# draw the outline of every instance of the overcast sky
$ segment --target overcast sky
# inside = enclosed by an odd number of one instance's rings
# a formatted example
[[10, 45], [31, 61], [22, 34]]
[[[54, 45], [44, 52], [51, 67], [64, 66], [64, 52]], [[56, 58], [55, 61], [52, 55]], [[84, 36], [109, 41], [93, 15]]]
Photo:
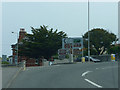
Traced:
[[[32, 26], [36, 28], [39, 28], [40, 25], [47, 25], [50, 27], [48, 28], [58, 29], [58, 31], [62, 31], [61, 30], [67, 33], [69, 37], [82, 37], [80, 36], [88, 31], [87, 27], [88, 23], [87, 2], [31, 2], [6, 2], [3, 3], [2, 4], [2, 53], [0, 51], [0, 56], [2, 56], [2, 54], [6, 55], [12, 55], [11, 44], [15, 44], [17, 41], [17, 36], [18, 35], [10, 33], [13, 31], [18, 33], [20, 29], [21, 28], [25, 28], [25, 30], [29, 33], [31, 33], [31, 29], [30, 26]], [[95, 28], [103, 28], [112, 32], [117, 35], [118, 35], [118, 3], [116, 2], [90, 2], [90, 29]], [[0, 47], [1, 49], [1, 45]]]

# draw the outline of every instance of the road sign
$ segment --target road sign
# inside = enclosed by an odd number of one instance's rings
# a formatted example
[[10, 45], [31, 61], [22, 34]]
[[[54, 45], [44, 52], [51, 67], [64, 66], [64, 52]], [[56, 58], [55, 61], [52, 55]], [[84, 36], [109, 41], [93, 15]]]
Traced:
[[67, 49], [58, 49], [58, 54], [61, 55], [66, 55], [67, 53]]
[[62, 49], [71, 49], [69, 48], [76, 49], [83, 48], [83, 38], [63, 38], [62, 41]]
[[78, 55], [82, 53], [82, 50], [80, 49], [73, 49], [73, 53], [74, 55]]

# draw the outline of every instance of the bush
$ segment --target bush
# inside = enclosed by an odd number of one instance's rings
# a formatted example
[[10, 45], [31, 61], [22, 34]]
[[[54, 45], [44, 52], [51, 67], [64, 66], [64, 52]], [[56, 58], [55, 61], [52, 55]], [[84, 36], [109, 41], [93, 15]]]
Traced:
[[6, 61], [2, 61], [2, 64], [8, 64], [10, 63]]

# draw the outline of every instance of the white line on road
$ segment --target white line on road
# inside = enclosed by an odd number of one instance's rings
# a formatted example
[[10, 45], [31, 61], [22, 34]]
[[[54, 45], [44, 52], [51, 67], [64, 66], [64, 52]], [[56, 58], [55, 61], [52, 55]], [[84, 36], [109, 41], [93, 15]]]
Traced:
[[86, 81], [99, 88], [101, 88], [103, 87], [87, 79], [85, 79]]
[[84, 76], [90, 72], [93, 72], [91, 71], [87, 71], [83, 73], [82, 76]]
[[101, 69], [107, 69], [118, 68], [118, 66], [111, 66], [113, 67], [109, 66], [111, 67], [105, 67]]

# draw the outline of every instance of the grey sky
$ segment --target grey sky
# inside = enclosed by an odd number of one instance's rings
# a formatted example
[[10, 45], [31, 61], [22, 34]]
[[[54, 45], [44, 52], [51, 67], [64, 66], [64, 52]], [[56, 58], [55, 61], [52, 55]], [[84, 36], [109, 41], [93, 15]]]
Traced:
[[[19, 30], [21, 27], [25, 28], [28, 33], [31, 33], [30, 25], [36, 28], [39, 28], [40, 25], [47, 25], [51, 28], [58, 29], [60, 32], [61, 30], [67, 33], [69, 37], [78, 37], [87, 32], [88, 19], [87, 14], [88, 16], [87, 9], [87, 2], [56, 2], [58, 3], [52, 2], [33, 2], [35, 3], [25, 2], [21, 3], [16, 2], [16, 3], [11, 2], [9, 3], [7, 2], [5, 3], [6, 2], [2, 3], [2, 53], [0, 53], [0, 57], [2, 54], [11, 55], [12, 55], [11, 47], [11, 43], [12, 44], [16, 43], [17, 39], [17, 35], [11, 33], [12, 31], [17, 32], [19, 32]], [[116, 2], [90, 2], [90, 29], [97, 27], [104, 28], [116, 34], [117, 36], [118, 32], [118, 3]]]

